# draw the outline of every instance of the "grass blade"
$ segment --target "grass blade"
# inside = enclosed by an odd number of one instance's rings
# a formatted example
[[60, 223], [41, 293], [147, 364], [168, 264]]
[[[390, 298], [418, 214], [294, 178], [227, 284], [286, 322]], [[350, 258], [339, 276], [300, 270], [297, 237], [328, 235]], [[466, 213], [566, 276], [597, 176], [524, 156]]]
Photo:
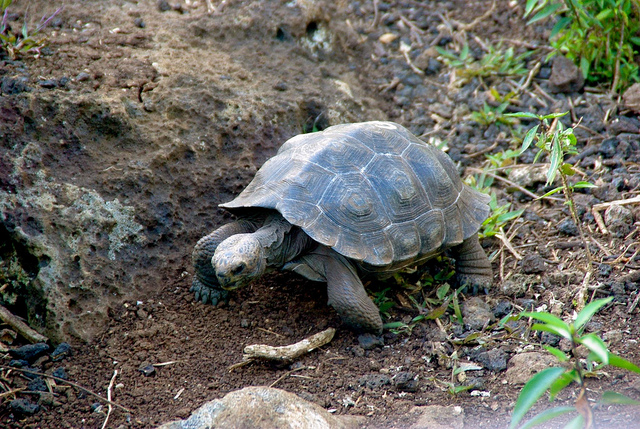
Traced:
[[609, 297], [602, 299], [594, 300], [586, 306], [580, 312], [577, 316], [574, 325], [578, 331], [591, 319], [594, 314], [604, 306], [610, 302], [615, 298], [613, 297]]
[[604, 391], [599, 402], [603, 404], [612, 404], [633, 405], [640, 405], [640, 401], [635, 400], [619, 393], [611, 391]]

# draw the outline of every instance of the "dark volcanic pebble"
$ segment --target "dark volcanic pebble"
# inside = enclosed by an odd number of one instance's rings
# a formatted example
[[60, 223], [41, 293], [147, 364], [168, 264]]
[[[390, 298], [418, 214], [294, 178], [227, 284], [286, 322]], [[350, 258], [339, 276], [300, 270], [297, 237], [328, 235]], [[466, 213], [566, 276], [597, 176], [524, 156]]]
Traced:
[[384, 346], [384, 341], [382, 337], [377, 336], [366, 333], [368, 334], [363, 334], [358, 337], [358, 341], [360, 346], [365, 350], [370, 350], [376, 347], [380, 347]]
[[21, 368], [26, 367], [29, 365], [28, 361], [20, 359], [14, 359], [9, 362], [9, 366], [15, 368]]
[[44, 392], [48, 391], [47, 385], [42, 377], [37, 377], [30, 381], [27, 385], [27, 390], [32, 391], [37, 391]]
[[10, 402], [10, 406], [13, 412], [24, 415], [30, 415], [34, 414], [39, 411], [40, 407], [38, 404], [35, 404], [26, 399], [19, 398], [14, 400]]
[[48, 351], [50, 347], [45, 343], [37, 343], [23, 346], [16, 349], [9, 350], [9, 354], [16, 359], [20, 359], [30, 361], [34, 360], [41, 355]]
[[147, 377], [154, 375], [155, 375], [156, 371], [154, 366], [152, 365], [147, 365], [145, 366], [140, 368], [139, 371], [141, 372]]
[[521, 264], [523, 273], [528, 274], [541, 273], [546, 270], [545, 264], [543, 259], [540, 255], [536, 254], [527, 254], [523, 259]]
[[558, 224], [557, 227], [558, 231], [564, 234], [571, 236], [577, 236], [578, 234], [578, 230], [576, 225], [572, 220], [567, 218]]
[[56, 348], [51, 354], [51, 358], [54, 362], [59, 361], [63, 359], [69, 355], [71, 351], [71, 347], [69, 343], [64, 342], [60, 344], [56, 347]]
[[61, 379], [65, 379], [66, 381], [67, 377], [66, 370], [62, 367], [57, 367], [52, 373], [53, 376]]
[[398, 390], [409, 392], [415, 392], [419, 389], [419, 384], [414, 373], [410, 372], [403, 371], [398, 373], [393, 379], [393, 383]]
[[479, 353], [474, 359], [481, 364], [487, 369], [491, 371], [501, 371], [507, 369], [507, 354], [501, 349], [492, 349]]

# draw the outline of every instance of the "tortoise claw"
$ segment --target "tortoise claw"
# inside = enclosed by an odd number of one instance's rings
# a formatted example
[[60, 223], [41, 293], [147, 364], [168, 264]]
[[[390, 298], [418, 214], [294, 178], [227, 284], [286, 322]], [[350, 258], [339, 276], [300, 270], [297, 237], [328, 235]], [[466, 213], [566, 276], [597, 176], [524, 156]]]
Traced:
[[211, 305], [216, 306], [221, 301], [228, 302], [228, 291], [216, 288], [212, 288], [203, 284], [198, 278], [194, 278], [190, 291], [194, 292], [195, 300], [203, 303], [204, 304], [211, 303]]

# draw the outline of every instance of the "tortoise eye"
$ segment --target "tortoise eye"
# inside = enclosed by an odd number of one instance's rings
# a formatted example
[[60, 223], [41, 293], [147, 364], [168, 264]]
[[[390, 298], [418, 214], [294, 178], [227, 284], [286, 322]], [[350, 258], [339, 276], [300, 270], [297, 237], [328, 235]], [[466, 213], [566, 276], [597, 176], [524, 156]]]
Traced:
[[242, 273], [246, 267], [246, 264], [243, 262], [237, 266], [232, 269], [232, 273], [233, 275], [237, 275]]

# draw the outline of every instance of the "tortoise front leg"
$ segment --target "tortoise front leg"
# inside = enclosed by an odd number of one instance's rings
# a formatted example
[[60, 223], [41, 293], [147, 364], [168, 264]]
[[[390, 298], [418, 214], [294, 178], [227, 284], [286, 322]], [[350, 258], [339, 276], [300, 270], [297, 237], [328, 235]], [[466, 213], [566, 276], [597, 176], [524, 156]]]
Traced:
[[327, 282], [328, 302], [336, 311], [346, 325], [357, 332], [368, 332], [378, 335], [382, 333], [383, 325], [379, 310], [368, 296], [353, 264], [345, 258], [334, 251], [326, 249], [329, 254], [324, 258], [325, 276]]
[[456, 275], [457, 283], [462, 286], [467, 285], [472, 287], [476, 291], [480, 288], [487, 289], [492, 285], [493, 275], [491, 264], [485, 252], [479, 242], [477, 233], [464, 241], [459, 245], [451, 249], [456, 260]]
[[212, 258], [218, 245], [228, 237], [238, 234], [255, 232], [258, 228], [254, 223], [244, 220], [239, 220], [224, 225], [214, 231], [208, 235], [200, 239], [194, 248], [192, 255], [192, 262], [195, 270], [195, 274], [190, 291], [194, 292], [196, 301], [201, 301], [205, 304], [208, 302], [215, 306], [219, 301], [226, 300], [228, 292], [220, 288], [215, 271], [212, 265]]

